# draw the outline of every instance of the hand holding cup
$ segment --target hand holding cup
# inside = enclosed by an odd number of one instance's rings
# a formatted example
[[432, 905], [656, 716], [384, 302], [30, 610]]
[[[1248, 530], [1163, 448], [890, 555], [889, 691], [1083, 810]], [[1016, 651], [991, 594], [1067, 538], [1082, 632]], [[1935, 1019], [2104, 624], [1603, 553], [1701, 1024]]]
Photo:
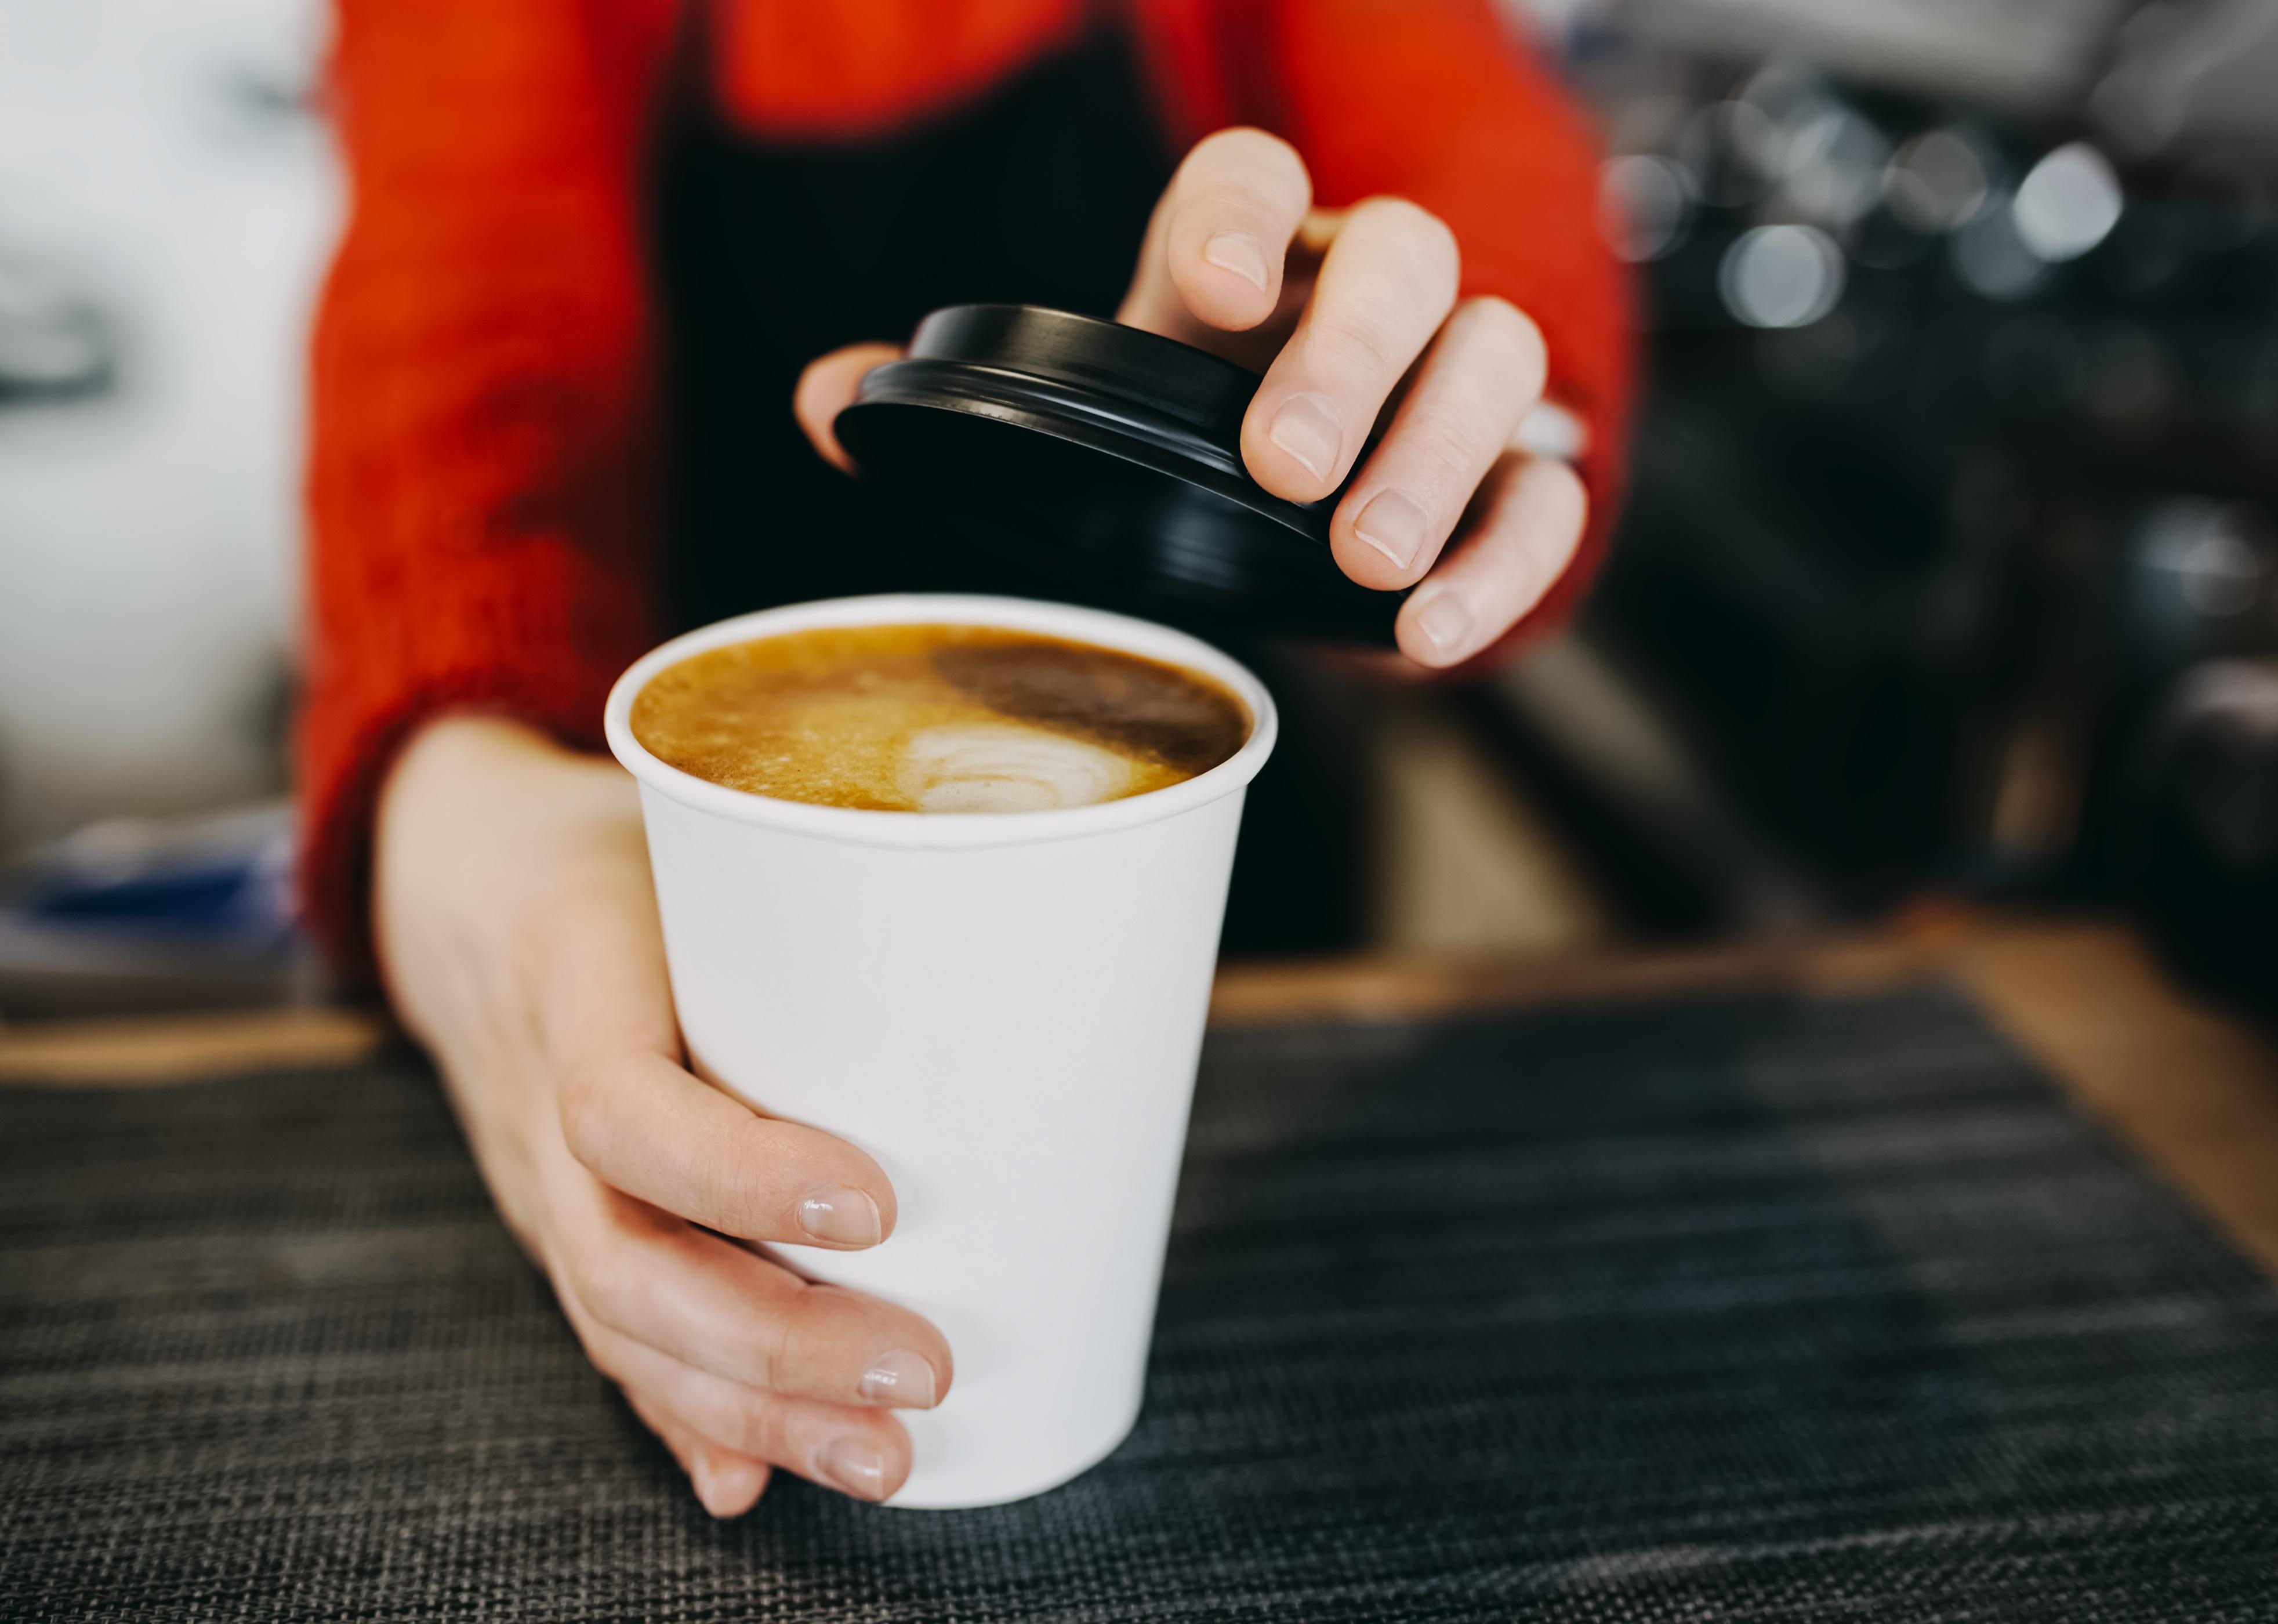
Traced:
[[930, 1407], [950, 1390], [952, 1360], [941, 1334], [917, 1314], [841, 1288], [812, 1283], [751, 1249], [758, 1242], [860, 1252], [893, 1233], [896, 1194], [875, 1161], [829, 1134], [765, 1117], [688, 1073], [683, 1063], [634, 785], [615, 765], [565, 752], [526, 729], [463, 717], [431, 724], [409, 748], [390, 780], [380, 814], [375, 885], [381, 961], [400, 1015], [436, 1057], [494, 1199], [527, 1252], [546, 1273], [587, 1354], [671, 1450], [714, 1515], [748, 1511], [777, 1467], [868, 1500], [892, 1495], [911, 1470], [910, 1442], [892, 1411]]

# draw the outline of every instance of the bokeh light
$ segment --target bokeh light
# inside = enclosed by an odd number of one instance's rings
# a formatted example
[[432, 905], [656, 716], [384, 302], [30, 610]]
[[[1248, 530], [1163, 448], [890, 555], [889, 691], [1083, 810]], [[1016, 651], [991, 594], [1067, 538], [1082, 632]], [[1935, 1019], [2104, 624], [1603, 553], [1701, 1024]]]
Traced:
[[1671, 159], [1650, 155], [1632, 155], [1612, 158], [1602, 167], [1601, 181], [1601, 225], [1608, 241], [1620, 257], [1632, 264], [1662, 258], [1683, 241], [1692, 211], [1694, 186], [1687, 169]]
[[2106, 240], [2120, 219], [2123, 205], [2121, 187], [2109, 162], [2093, 146], [2075, 142], [2051, 151], [2028, 173], [2013, 203], [2017, 234], [2027, 249], [2046, 262], [2060, 263], [2081, 257]]
[[1985, 164], [1973, 142], [1954, 129], [1940, 128], [1923, 133], [1902, 145], [1884, 174], [1884, 195], [1892, 213], [1903, 223], [1925, 234], [1957, 230], [1975, 218], [1989, 198], [1991, 184]]
[[1775, 225], [1751, 229], [1734, 241], [1719, 267], [1719, 289], [1731, 314], [1750, 326], [1770, 329], [1800, 328], [1821, 318], [1832, 310], [1841, 297], [1846, 281], [1845, 262], [1839, 249], [1827, 233], [1808, 226]]

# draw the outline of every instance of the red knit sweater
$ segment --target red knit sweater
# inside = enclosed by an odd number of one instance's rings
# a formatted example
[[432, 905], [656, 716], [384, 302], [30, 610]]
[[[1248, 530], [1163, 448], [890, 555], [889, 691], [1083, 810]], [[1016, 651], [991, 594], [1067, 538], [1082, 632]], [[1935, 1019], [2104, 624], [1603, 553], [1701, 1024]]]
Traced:
[[[644, 262], [644, 157], [679, 18], [675, 0], [340, 0], [334, 80], [355, 206], [323, 299], [315, 340], [309, 687], [300, 730], [304, 908], [320, 939], [353, 974], [370, 966], [366, 899], [373, 806], [394, 753], [423, 719], [458, 706], [516, 716], [578, 746], [598, 746], [603, 699], [614, 678], [653, 641], [654, 329]], [[1496, 23], [1487, 0], [1124, 0], [1173, 146], [1234, 122], [1273, 128], [1303, 153], [1323, 206], [1385, 193], [1412, 198], [1451, 224], [1463, 248], [1464, 292], [1503, 295], [1534, 316], [1548, 340], [1553, 396], [1584, 416], [1591, 433], [1584, 469], [1601, 515], [1581, 559], [1535, 618], [1560, 615], [1586, 575], [1617, 483], [1631, 377], [1627, 287], [1594, 229], [1595, 162], [1588, 135], [1556, 88]], [[758, 142], [860, 142], [971, 99], [1066, 39], [1100, 0], [714, 0], [707, 92], [730, 122]]]

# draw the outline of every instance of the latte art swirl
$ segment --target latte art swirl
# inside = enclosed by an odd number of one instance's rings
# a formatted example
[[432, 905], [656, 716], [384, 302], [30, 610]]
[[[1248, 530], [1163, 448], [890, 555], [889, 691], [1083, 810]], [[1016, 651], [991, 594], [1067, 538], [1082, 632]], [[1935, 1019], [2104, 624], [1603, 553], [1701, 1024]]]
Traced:
[[1104, 748], [1029, 727], [998, 724], [950, 724], [920, 731], [906, 745], [899, 782], [904, 793], [921, 811], [931, 813], [1024, 812], [1094, 805], [1129, 794], [1137, 765]]

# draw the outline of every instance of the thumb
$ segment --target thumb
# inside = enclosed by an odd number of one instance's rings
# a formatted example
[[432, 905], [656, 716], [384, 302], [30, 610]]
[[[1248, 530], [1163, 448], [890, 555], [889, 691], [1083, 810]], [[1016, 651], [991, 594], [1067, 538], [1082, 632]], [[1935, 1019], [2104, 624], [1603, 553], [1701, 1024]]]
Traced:
[[819, 455], [845, 471], [853, 472], [853, 462], [840, 444], [832, 427], [837, 414], [853, 401], [860, 380], [871, 369], [902, 357], [902, 347], [881, 342], [864, 342], [834, 350], [808, 364], [794, 389], [793, 408], [795, 417]]

